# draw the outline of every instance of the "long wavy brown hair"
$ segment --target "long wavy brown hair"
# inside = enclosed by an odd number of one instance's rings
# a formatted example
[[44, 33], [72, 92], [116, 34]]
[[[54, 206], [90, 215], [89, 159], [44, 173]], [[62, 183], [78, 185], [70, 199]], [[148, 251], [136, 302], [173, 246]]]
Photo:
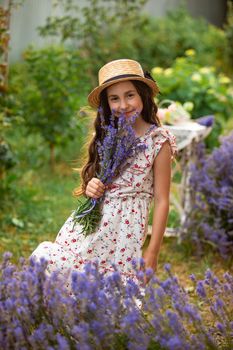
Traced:
[[[79, 196], [85, 193], [85, 190], [88, 183], [93, 177], [95, 177], [99, 170], [99, 158], [97, 148], [97, 141], [103, 139], [104, 135], [103, 129], [101, 126], [100, 112], [98, 109], [96, 118], [94, 122], [94, 135], [89, 145], [88, 152], [88, 158], [86, 163], [83, 167], [81, 171], [81, 178], [82, 182], [80, 187], [74, 189], [73, 194], [75, 196]], [[158, 108], [154, 101], [152, 90], [143, 82], [136, 80], [131, 81], [135, 87], [142, 100], [143, 104], [143, 108], [141, 114], [144, 121], [151, 124], [155, 124], [157, 126], [161, 126], [160, 120], [157, 116], [157, 112]], [[104, 89], [100, 95], [100, 108], [104, 117], [104, 122], [109, 126], [111, 111], [108, 103], [107, 94], [107, 89]], [[116, 125], [118, 120], [116, 117]]]

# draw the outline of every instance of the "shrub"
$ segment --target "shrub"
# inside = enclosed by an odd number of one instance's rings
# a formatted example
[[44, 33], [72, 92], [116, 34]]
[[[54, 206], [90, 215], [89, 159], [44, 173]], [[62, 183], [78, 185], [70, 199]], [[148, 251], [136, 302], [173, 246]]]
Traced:
[[201, 116], [210, 114], [221, 115], [226, 121], [232, 116], [232, 110], [233, 102], [232, 98], [233, 94], [233, 88], [231, 79], [223, 74], [218, 74], [213, 66], [206, 66], [204, 67], [195, 62], [195, 58], [192, 57], [196, 55], [195, 50], [187, 50], [185, 57], [178, 57], [170, 68], [164, 69], [160, 67], [154, 67], [152, 70], [152, 74], [157, 81], [160, 87], [162, 96], [166, 96], [166, 98], [184, 103], [190, 101], [194, 103], [194, 107], [192, 113], [193, 118], [197, 118]]
[[79, 48], [82, 57], [87, 59], [89, 63], [87, 73], [93, 86], [95, 86], [98, 69], [109, 60], [125, 57], [129, 57], [140, 61], [147, 70], [158, 64], [165, 67], [169, 67], [177, 56], [182, 56], [187, 49], [194, 48], [197, 53], [196, 59], [203, 65], [211, 61], [215, 65], [222, 66], [223, 52], [227, 44], [224, 31], [208, 24], [206, 20], [192, 17], [183, 6], [171, 10], [162, 18], [153, 17], [144, 13], [144, 6], [147, 0], [120, 0], [116, 1], [92, 0], [87, 0], [83, 6], [79, 6], [75, 0], [66, 0], [61, 4], [56, 2], [54, 6], [61, 6], [63, 15], [48, 17], [45, 25], [39, 28], [41, 36], [55, 36], [61, 41]]
[[25, 125], [30, 133], [39, 133], [45, 142], [49, 145], [51, 153], [51, 163], [54, 164], [54, 147], [58, 145], [65, 145], [69, 139], [77, 135], [77, 131], [82, 127], [77, 115], [78, 108], [84, 103], [84, 96], [86, 97], [86, 92], [85, 78], [81, 79], [84, 75], [84, 61], [80, 67], [78, 53], [73, 50], [69, 50], [62, 47], [54, 46], [37, 50], [37, 49], [30, 48], [24, 53], [25, 63], [17, 65], [12, 71], [11, 78], [12, 89], [18, 104], [17, 106], [25, 120]]
[[231, 73], [232, 75], [233, 71], [233, 51], [232, 47], [233, 33], [233, 3], [230, 1], [228, 1], [227, 4], [228, 6], [226, 23], [224, 27], [225, 33], [225, 37], [226, 43], [224, 46], [224, 51], [226, 67], [230, 74]]
[[55, 36], [63, 43], [70, 45], [79, 49], [80, 57], [88, 62], [88, 68], [86, 71], [92, 86], [96, 86], [97, 80], [97, 74], [100, 67], [108, 61], [115, 58], [130, 57], [134, 57], [136, 52], [133, 42], [134, 34], [141, 26], [141, 14], [142, 8], [147, 0], [113, 0], [108, 1], [98, 0], [88, 0], [81, 6], [74, 0], [66, 0], [60, 3], [55, 3], [55, 7], [60, 7], [62, 15], [47, 17], [45, 26], [37, 28], [42, 36]]
[[191, 169], [190, 188], [193, 199], [192, 207], [182, 228], [182, 232], [183, 241], [192, 242], [192, 246], [198, 253], [204, 253], [206, 246], [210, 245], [224, 257], [231, 257], [233, 253], [233, 174], [233, 131], [229, 136], [222, 138], [222, 143], [220, 147], [215, 149], [208, 157], [205, 153], [205, 148], [203, 144], [199, 147], [197, 158], [199, 162], [192, 165]]
[[180, 6], [167, 12], [166, 16], [160, 18], [149, 16], [145, 16], [139, 31], [135, 33], [134, 43], [138, 51], [138, 59], [150, 69], [156, 65], [166, 68], [172, 65], [176, 58], [184, 55], [185, 51], [192, 48], [197, 52], [195, 59], [200, 65], [208, 65], [211, 61], [213, 65], [223, 69], [222, 60], [223, 51], [227, 45], [224, 31], [210, 24], [203, 18], [196, 18], [192, 17], [184, 6]]
[[219, 145], [218, 140], [218, 136], [221, 132], [226, 122], [232, 117], [233, 103], [233, 86], [230, 78], [221, 73], [217, 73], [215, 68], [211, 66], [202, 66], [195, 62], [195, 56], [196, 54], [194, 50], [188, 50], [185, 57], [180, 57], [176, 59], [171, 67], [164, 69], [160, 67], [153, 67], [152, 72], [153, 76], [157, 81], [161, 91], [160, 100], [164, 99], [164, 95], [168, 99], [184, 103], [188, 101], [192, 102], [194, 105], [192, 112], [192, 118], [198, 118], [207, 115], [215, 115], [215, 125], [208, 139], [209, 141], [208, 145], [212, 147]]
[[[39, 264], [32, 260], [28, 264], [21, 260], [21, 264], [17, 266], [10, 263], [9, 254], [6, 253], [1, 268], [0, 290], [1, 294], [0, 307], [1, 312], [0, 321], [1, 328], [0, 339], [0, 346], [5, 349], [19, 348], [30, 349], [96, 349], [155, 349], [159, 350], [166, 349], [174, 350], [185, 349], [218, 349], [215, 337], [217, 333], [221, 335], [221, 343], [225, 349], [231, 349], [232, 345], [231, 333], [232, 329], [232, 301], [233, 280], [232, 275], [225, 273], [223, 282], [218, 281], [216, 277], [208, 270], [204, 281], [197, 281], [193, 275], [192, 279], [196, 285], [196, 292], [197, 304], [205, 304], [209, 309], [211, 317], [211, 326], [207, 325], [210, 321], [210, 317], [205, 321], [196, 305], [190, 301], [189, 295], [181, 285], [176, 277], [172, 275], [169, 265], [164, 266], [169, 275], [167, 279], [160, 281], [154, 275], [144, 291], [131, 278], [124, 282], [120, 274], [116, 269], [107, 276], [100, 273], [97, 262], [86, 264], [83, 272], [72, 272], [71, 296], [65, 288], [65, 281], [56, 273], [49, 277], [46, 273], [46, 263], [42, 260]], [[139, 281], [144, 279], [145, 274], [151, 277], [151, 271], [136, 270]]]
[[[6, 135], [8, 130], [12, 128], [14, 124], [19, 125], [20, 118], [13, 114], [11, 101], [11, 96], [0, 92], [0, 148], [0, 180], [4, 179], [6, 171], [11, 168], [16, 164], [16, 157], [13, 151], [11, 146], [7, 140]], [[2, 182], [0, 188], [2, 187]]]

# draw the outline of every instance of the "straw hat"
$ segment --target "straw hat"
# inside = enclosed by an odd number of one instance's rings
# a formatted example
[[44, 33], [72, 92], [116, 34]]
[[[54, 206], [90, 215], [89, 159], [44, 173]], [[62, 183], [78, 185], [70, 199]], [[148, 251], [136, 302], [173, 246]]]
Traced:
[[108, 63], [103, 66], [99, 71], [99, 86], [92, 90], [88, 97], [89, 104], [93, 107], [98, 108], [100, 103], [100, 93], [106, 88], [116, 83], [129, 80], [138, 80], [143, 82], [151, 88], [154, 96], [160, 91], [155, 81], [146, 77], [145, 76], [141, 66], [138, 62], [133, 60], [127, 59], [118, 59], [120, 60], [115, 60]]

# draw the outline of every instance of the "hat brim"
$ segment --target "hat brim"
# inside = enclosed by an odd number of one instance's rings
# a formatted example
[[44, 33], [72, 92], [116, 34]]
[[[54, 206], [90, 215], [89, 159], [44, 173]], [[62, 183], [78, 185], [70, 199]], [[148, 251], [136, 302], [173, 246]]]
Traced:
[[90, 106], [94, 108], [98, 108], [100, 105], [100, 93], [105, 89], [110, 86], [123, 81], [135, 80], [144, 82], [144, 83], [150, 87], [153, 93], [153, 97], [154, 96], [159, 93], [159, 89], [157, 83], [152, 80], [143, 77], [137, 76], [139, 77], [130, 77], [120, 78], [113, 81], [108, 82], [101, 85], [92, 90], [92, 91], [88, 96], [88, 101]]

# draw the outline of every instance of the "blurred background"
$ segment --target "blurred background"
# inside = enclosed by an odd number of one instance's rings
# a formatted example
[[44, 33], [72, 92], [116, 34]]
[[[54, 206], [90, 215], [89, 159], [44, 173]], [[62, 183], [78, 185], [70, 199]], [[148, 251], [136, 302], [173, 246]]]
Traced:
[[[23, 51], [27, 48], [28, 45], [33, 43], [38, 46], [42, 46], [46, 43], [52, 43], [53, 41], [41, 37], [38, 32], [37, 27], [45, 25], [46, 17], [56, 15], [65, 15], [64, 7], [62, 5], [63, 1], [45, 0], [38, 1], [34, 0], [25, 0], [20, 7], [13, 9], [12, 13], [10, 26], [11, 30], [11, 50], [9, 54], [11, 62], [20, 59]], [[185, 2], [182, 0], [152, 0], [144, 2], [141, 9], [146, 15], [158, 18], [166, 16], [167, 11], [171, 11], [184, 4], [190, 16], [195, 18], [202, 17], [206, 19], [209, 23], [221, 28], [223, 28], [227, 20], [227, 0], [188, 0]], [[77, 0], [76, 2], [82, 9], [89, 1]], [[56, 1], [58, 5], [55, 7]]]

